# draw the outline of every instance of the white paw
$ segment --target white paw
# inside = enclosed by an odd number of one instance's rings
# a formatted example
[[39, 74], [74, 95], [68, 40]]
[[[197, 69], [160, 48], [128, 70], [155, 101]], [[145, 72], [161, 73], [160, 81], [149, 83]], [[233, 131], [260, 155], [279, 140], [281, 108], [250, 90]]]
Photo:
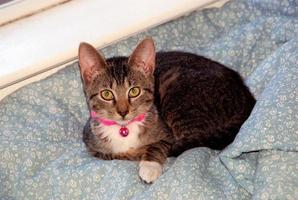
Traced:
[[163, 168], [161, 164], [157, 162], [151, 161], [140, 161], [139, 166], [139, 175], [141, 179], [147, 183], [151, 183], [155, 181], [162, 173]]

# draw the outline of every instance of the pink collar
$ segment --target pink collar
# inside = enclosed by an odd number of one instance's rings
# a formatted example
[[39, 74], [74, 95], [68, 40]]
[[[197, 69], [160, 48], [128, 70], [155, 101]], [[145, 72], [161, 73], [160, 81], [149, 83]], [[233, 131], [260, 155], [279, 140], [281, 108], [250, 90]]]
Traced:
[[101, 124], [106, 125], [104, 126], [109, 126], [116, 125], [120, 126], [119, 133], [122, 137], [124, 137], [128, 136], [129, 132], [129, 130], [126, 126], [134, 122], [140, 122], [144, 120], [146, 116], [146, 114], [141, 114], [136, 117], [128, 122], [126, 125], [121, 125], [116, 122], [116, 121], [103, 118], [97, 117], [97, 115], [95, 111], [91, 110], [91, 114], [90, 112], [91, 118], [95, 120]]
[[146, 114], [144, 113], [139, 115], [131, 120], [125, 125], [121, 125], [116, 122], [116, 121], [103, 118], [97, 117], [97, 115], [95, 111], [91, 110], [91, 114], [90, 112], [91, 118], [95, 120], [101, 124], [102, 124], [106, 126], [118, 125], [121, 126], [126, 126], [134, 122], [140, 122], [144, 120], [146, 116]]

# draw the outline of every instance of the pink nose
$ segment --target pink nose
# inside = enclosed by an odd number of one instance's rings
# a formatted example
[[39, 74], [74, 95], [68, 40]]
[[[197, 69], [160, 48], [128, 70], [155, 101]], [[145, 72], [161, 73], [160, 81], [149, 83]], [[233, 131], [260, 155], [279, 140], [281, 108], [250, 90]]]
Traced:
[[126, 110], [120, 111], [118, 110], [119, 115], [120, 115], [124, 118], [128, 113], [130, 111]]

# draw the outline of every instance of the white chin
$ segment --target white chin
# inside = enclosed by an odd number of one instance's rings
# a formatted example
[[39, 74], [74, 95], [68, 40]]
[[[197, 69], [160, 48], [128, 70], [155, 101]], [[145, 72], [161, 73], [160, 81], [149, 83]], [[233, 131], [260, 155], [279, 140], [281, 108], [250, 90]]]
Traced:
[[127, 120], [128, 121], [122, 120], [121, 121], [117, 121], [118, 124], [121, 125], [127, 125], [129, 121]]

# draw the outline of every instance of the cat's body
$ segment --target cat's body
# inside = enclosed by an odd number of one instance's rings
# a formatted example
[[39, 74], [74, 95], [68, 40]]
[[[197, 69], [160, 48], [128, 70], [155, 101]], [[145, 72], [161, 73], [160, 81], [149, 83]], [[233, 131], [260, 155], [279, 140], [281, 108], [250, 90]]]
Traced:
[[241, 126], [248, 117], [255, 103], [255, 99], [244, 84], [238, 73], [218, 63], [203, 57], [189, 53], [179, 52], [166, 52], [157, 54], [155, 76], [156, 105], [157, 105], [159, 112], [163, 119], [171, 130], [175, 139], [175, 143], [172, 147], [171, 154], [178, 155], [188, 149], [193, 147], [204, 146], [214, 149], [222, 149], [233, 141]]
[[[238, 74], [220, 64], [205, 58], [193, 54], [180, 52], [163, 52], [155, 54], [153, 42], [151, 39], [145, 39], [136, 49], [130, 57], [116, 57], [105, 60], [101, 55], [97, 54], [94, 49], [86, 44], [80, 47], [80, 65], [85, 87], [85, 91], [90, 110], [96, 114], [88, 120], [84, 130], [83, 139], [90, 152], [95, 156], [105, 159], [124, 159], [141, 161], [139, 175], [145, 182], [152, 182], [161, 174], [163, 165], [168, 156], [176, 156], [188, 149], [195, 147], [204, 146], [216, 149], [221, 149], [231, 143], [242, 124], [248, 117], [255, 103], [254, 99]], [[124, 136], [118, 133], [123, 126], [128, 135]]]

